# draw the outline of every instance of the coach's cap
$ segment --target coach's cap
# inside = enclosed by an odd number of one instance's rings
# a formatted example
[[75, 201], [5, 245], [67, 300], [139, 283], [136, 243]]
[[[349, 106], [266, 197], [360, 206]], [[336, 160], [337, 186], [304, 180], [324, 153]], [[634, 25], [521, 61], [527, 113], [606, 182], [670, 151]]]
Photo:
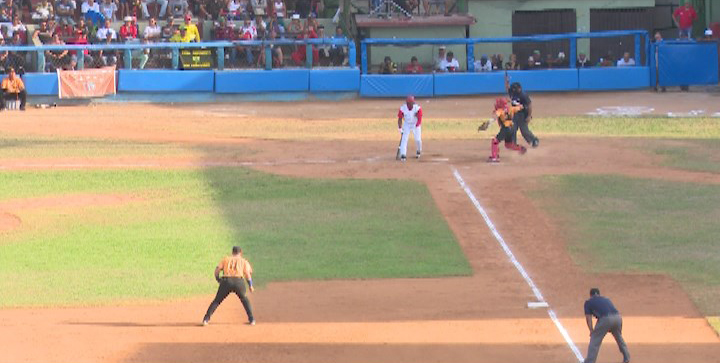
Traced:
[[442, 45], [437, 49], [440, 49], [445, 50], [446, 48], [446, 46]]
[[713, 32], [712, 29], [706, 29], [704, 33], [705, 36], [713, 36]]
[[130, 22], [134, 19], [130, 16], [125, 16], [127, 17], [124, 17], [123, 21], [126, 22]]

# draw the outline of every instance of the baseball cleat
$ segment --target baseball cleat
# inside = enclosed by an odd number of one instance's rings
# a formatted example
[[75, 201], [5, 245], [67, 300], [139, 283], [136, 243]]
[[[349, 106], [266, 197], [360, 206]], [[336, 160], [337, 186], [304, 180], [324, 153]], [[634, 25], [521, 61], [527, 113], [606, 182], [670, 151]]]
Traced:
[[401, 162], [405, 162], [407, 158], [406, 157], [405, 155], [401, 155], [400, 160]]
[[498, 163], [500, 161], [499, 158], [500, 157], [488, 157], [487, 162], [490, 163]]
[[253, 318], [253, 320], [249, 322], [249, 325], [254, 326], [256, 325], [256, 322]]
[[416, 159], [419, 159], [421, 155], [421, 153], [419, 150], [416, 154]]
[[537, 138], [533, 140], [531, 145], [533, 148], [537, 148], [539, 145], [539, 138], [538, 140]]
[[527, 152], [527, 148], [523, 146], [520, 146], [519, 152], [521, 155], [526, 153]]
[[203, 320], [202, 325], [202, 326], [206, 326], [209, 325], [209, 321], [205, 320]]

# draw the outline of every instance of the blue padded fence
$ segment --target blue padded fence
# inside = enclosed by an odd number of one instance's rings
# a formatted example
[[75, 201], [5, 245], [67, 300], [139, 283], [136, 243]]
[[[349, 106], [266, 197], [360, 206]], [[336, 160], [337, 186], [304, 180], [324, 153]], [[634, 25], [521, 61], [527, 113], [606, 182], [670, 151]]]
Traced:
[[434, 82], [432, 73], [423, 75], [365, 75], [361, 76], [360, 85], [360, 95], [364, 97], [404, 97], [411, 94], [421, 97], [430, 97], [434, 96], [434, 91], [433, 86]]
[[659, 86], [709, 85], [718, 84], [718, 41], [705, 42], [685, 41], [667, 41], [658, 44], [654, 44], [651, 51], [654, 55], [657, 51], [658, 63], [656, 72], [652, 72], [653, 85], [657, 74]]
[[214, 71], [210, 70], [194, 71], [160, 70], [128, 70], [122, 69], [118, 71], [118, 81], [117, 90], [120, 92], [212, 92], [215, 90], [214, 83]]

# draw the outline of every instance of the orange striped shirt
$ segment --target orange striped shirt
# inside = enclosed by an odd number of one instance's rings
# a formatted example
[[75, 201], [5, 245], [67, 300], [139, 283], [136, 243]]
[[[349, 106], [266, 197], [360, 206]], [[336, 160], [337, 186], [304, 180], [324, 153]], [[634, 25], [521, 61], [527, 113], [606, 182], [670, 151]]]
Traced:
[[226, 257], [221, 260], [218, 266], [223, 272], [223, 277], [244, 277], [248, 279], [251, 279], [252, 269], [250, 263], [239, 255], [235, 256], [230, 255]]

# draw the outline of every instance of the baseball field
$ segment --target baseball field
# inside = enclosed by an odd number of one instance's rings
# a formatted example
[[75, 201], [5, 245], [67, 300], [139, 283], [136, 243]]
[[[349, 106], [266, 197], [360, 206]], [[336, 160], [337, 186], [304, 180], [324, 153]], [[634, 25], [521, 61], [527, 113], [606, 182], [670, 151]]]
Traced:
[[[720, 276], [720, 118], [710, 116], [720, 111], [715, 93], [533, 94], [534, 115], [531, 126], [542, 142], [523, 156], [502, 149], [500, 164], [485, 163], [497, 125], [480, 134], [475, 129], [490, 113], [493, 97], [422, 99], [424, 153], [421, 159], [395, 162], [397, 109], [403, 100], [363, 100], [332, 102], [205, 104], [101, 104], [0, 113], [0, 351], [0, 362], [279, 362], [575, 362], [585, 353], [589, 339], [582, 308], [590, 287], [598, 287], [623, 313], [625, 337], [634, 362], [716, 362], [719, 356]], [[220, 306], [209, 326], [201, 326], [202, 317], [218, 286], [211, 273], [234, 244], [242, 246], [255, 271], [256, 291], [250, 295], [258, 324], [249, 327], [240, 302], [232, 295]], [[607, 337], [598, 362], [617, 362], [622, 360], [611, 337]], [[548, 307], [528, 308], [528, 303], [544, 301]]]

